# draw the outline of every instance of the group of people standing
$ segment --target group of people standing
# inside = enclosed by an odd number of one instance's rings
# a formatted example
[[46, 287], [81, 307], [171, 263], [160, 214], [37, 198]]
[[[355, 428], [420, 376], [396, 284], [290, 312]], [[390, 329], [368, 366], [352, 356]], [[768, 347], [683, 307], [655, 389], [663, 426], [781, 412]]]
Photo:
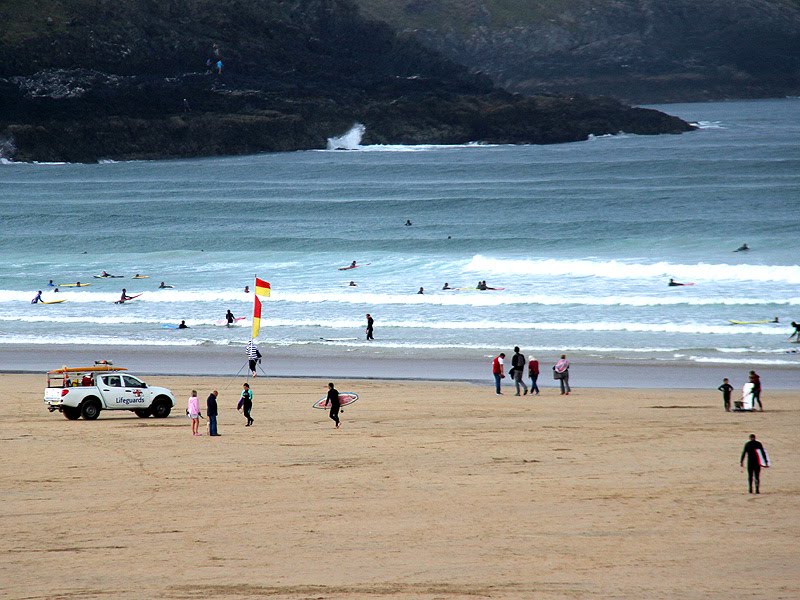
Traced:
[[[525, 395], [529, 393], [529, 389], [524, 380], [526, 370], [531, 383], [530, 388], [530, 393], [538, 395], [540, 391], [538, 380], [540, 373], [539, 361], [533, 356], [529, 360], [522, 354], [519, 347], [515, 346], [509, 374], [515, 385], [516, 396]], [[561, 395], [569, 395], [571, 389], [569, 385], [569, 362], [564, 354], [553, 367], [554, 379], [560, 380]], [[501, 381], [505, 376], [505, 353], [501, 353], [492, 361], [492, 371], [495, 381], [496, 395], [502, 395], [501, 386]]]
[[[221, 436], [218, 432], [217, 419], [219, 413], [217, 401], [218, 394], [218, 390], [213, 390], [209, 395], [206, 402], [206, 417], [208, 421], [208, 428], [209, 436]], [[193, 389], [192, 394], [188, 400], [186, 414], [191, 420], [191, 427], [193, 436], [198, 436], [202, 435], [199, 431], [199, 423], [200, 419], [204, 418], [200, 408], [200, 403], [197, 395], [197, 391]], [[246, 417], [246, 426], [250, 426], [254, 421], [250, 415], [252, 408], [253, 395], [248, 383], [244, 383], [243, 388], [237, 408]]]
[[[742, 400], [734, 402], [733, 407], [733, 411], [751, 410], [755, 410], [757, 403], [759, 411], [763, 411], [763, 406], [761, 400], [762, 387], [760, 377], [754, 370], [750, 370], [748, 377], [748, 382], [743, 385], [742, 392]], [[724, 378], [722, 383], [717, 389], [723, 393], [723, 402], [725, 411], [730, 412], [732, 409], [731, 402], [731, 398], [734, 388], [730, 383], [728, 378]]]

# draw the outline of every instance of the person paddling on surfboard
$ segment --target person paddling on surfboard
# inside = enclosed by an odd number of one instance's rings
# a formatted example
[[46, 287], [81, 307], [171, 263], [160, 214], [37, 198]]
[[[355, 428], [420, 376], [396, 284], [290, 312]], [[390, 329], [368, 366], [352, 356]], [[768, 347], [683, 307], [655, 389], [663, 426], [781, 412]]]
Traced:
[[734, 252], [747, 251], [750, 249], [747, 243], [743, 243], [740, 247], [735, 250]]
[[669, 281], [668, 286], [672, 287], [679, 286], [684, 286], [685, 284], [679, 282], [675, 282], [674, 279], [671, 278]]
[[329, 416], [335, 423], [335, 428], [340, 428], [340, 421], [339, 416], [340, 406], [339, 393], [332, 382], [328, 384], [326, 404], [330, 406]]
[[35, 304], [41, 302], [43, 302], [42, 296], [42, 292], [40, 289], [32, 300], [31, 299], [31, 304]]
[[122, 291], [120, 299], [118, 302], [120, 303], [124, 303], [125, 301], [133, 299], [131, 296], [128, 296], [125, 288], [123, 288]]

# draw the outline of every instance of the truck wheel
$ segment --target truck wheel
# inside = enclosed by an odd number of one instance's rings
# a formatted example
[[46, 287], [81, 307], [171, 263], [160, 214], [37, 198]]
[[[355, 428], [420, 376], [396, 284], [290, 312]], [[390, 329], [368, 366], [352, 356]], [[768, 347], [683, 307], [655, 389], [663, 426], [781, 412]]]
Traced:
[[135, 409], [134, 411], [137, 416], [141, 418], [146, 418], [150, 417], [152, 413], [150, 409]]
[[151, 406], [151, 410], [154, 417], [159, 418], [164, 418], [168, 417], [171, 411], [172, 407], [172, 403], [169, 398], [162, 396], [156, 398]]
[[71, 407], [63, 406], [62, 411], [63, 415], [69, 420], [76, 420], [80, 418], [81, 412], [80, 408], [76, 407]]
[[85, 420], [94, 420], [98, 418], [101, 408], [99, 401], [95, 399], [88, 399], [83, 402], [81, 409], [81, 414]]

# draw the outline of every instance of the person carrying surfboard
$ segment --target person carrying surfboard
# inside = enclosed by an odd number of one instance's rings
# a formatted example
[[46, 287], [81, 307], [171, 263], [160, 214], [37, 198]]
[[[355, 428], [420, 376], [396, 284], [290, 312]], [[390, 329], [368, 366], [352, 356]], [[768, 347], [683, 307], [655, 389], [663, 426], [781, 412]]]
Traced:
[[747, 459], [747, 464], [749, 493], [753, 494], [753, 483], [755, 480], [755, 493], [760, 495], [760, 472], [762, 466], [769, 467], [769, 460], [765, 450], [761, 442], [757, 441], [755, 434], [749, 434], [749, 440], [744, 447], [740, 459], [740, 467], [743, 468], [745, 456]]
[[330, 382], [328, 385], [327, 399], [326, 403], [330, 405], [329, 417], [335, 422], [335, 428], [340, 428], [340, 421], [339, 416], [340, 406], [339, 393], [334, 386], [334, 383]]
[[788, 339], [791, 341], [794, 336], [796, 338], [795, 342], [800, 342], [800, 324], [792, 320], [791, 325], [794, 329], [794, 331], [790, 336]]
[[230, 327], [231, 326], [235, 323], [235, 317], [231, 311], [232, 310], [228, 309], [225, 316], [226, 320], [226, 326]]
[[123, 287], [121, 294], [120, 300], [117, 302], [122, 303], [126, 302], [125, 301], [133, 299], [133, 297], [127, 295], [126, 289], [124, 288]]

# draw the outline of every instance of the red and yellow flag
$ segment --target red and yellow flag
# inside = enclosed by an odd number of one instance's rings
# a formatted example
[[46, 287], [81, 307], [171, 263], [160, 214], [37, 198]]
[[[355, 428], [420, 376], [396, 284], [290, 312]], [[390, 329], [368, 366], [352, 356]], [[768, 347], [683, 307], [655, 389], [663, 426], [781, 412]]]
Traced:
[[258, 336], [260, 328], [261, 312], [262, 304], [258, 296], [254, 296], [254, 311], [252, 323], [252, 331], [251, 338], [254, 339]]
[[256, 277], [255, 280], [255, 295], [260, 296], [269, 297], [271, 293], [270, 283]]

